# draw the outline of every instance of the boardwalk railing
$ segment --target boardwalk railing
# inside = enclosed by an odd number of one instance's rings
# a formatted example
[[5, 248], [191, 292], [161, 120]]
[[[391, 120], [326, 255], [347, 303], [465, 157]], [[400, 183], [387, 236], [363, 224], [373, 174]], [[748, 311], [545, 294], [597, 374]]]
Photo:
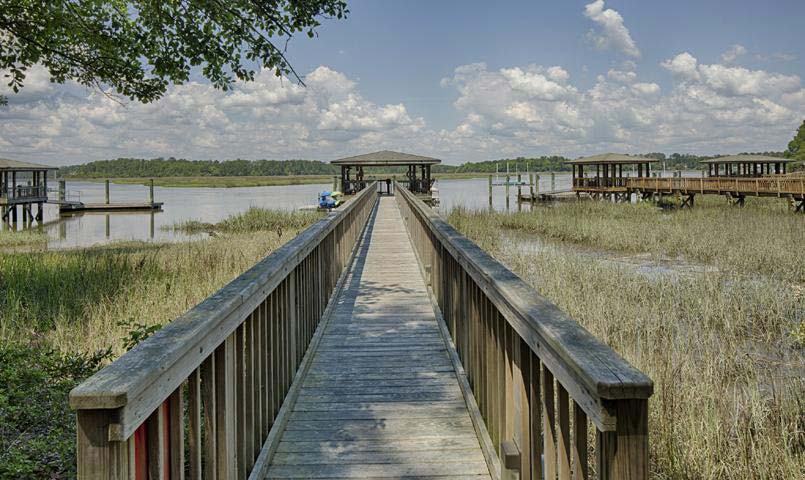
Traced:
[[645, 479], [648, 475], [648, 399], [653, 391], [653, 382], [570, 318], [513, 273], [453, 228], [404, 188], [397, 188], [397, 198], [407, 228], [462, 365], [467, 382], [492, 444], [485, 447], [488, 460], [503, 466], [501, 474], [506, 477], [538, 479], [543, 478], [580, 479], [589, 478], [588, 447], [588, 421], [594, 426], [596, 467], [599, 479]]
[[774, 176], [758, 178], [734, 178], [722, 177], [700, 178], [627, 178], [626, 187], [633, 190], [640, 190], [652, 192], [677, 192], [709, 194], [716, 193], [727, 193], [750, 196], [792, 196], [798, 198], [805, 196], [805, 178], [801, 178], [785, 176]]
[[215, 293], [74, 389], [70, 395], [70, 406], [77, 410], [77, 475], [83, 479], [185, 479], [228, 479], [247, 478], [287, 393], [295, 373], [378, 197], [374, 188], [365, 189], [339, 211], [318, 222]]

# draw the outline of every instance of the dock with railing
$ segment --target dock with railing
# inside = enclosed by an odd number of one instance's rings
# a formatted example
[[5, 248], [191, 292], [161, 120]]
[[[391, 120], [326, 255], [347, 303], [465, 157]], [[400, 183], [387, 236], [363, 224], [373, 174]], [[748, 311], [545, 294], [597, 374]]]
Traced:
[[69, 401], [77, 413], [78, 478], [234, 479], [289, 478], [575, 478], [640, 479], [648, 478], [649, 398], [654, 390], [652, 381], [447, 223], [405, 187], [395, 184], [394, 196], [378, 195], [376, 185], [369, 185], [340, 209], [312, 226], [214, 294], [74, 389]]

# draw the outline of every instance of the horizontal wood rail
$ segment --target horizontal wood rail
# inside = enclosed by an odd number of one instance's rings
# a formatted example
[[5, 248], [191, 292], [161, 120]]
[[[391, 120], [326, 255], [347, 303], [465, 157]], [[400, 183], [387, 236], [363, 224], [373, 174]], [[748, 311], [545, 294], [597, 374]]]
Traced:
[[70, 394], [70, 406], [77, 410], [77, 466], [80, 479], [169, 479], [198, 478], [239, 479], [247, 478], [284, 400], [295, 373], [336, 286], [350, 258], [378, 197], [374, 188], [368, 188], [341, 208], [312, 226], [170, 324], [75, 388]]
[[653, 394], [653, 382], [570, 318], [521, 279], [457, 231], [407, 190], [398, 185], [397, 198], [407, 229], [455, 347], [502, 468], [501, 477], [512, 478], [512, 464], [519, 460], [519, 478], [583, 479], [589, 477], [588, 446], [588, 421], [594, 425], [597, 440], [595, 450], [598, 479], [644, 479], [648, 477], [648, 398]]
[[653, 192], [716, 194], [729, 193], [734, 195], [757, 196], [769, 196], [803, 198], [805, 194], [805, 178], [790, 176], [768, 176], [752, 178], [730, 177], [691, 178], [626, 178], [626, 187], [631, 190]]

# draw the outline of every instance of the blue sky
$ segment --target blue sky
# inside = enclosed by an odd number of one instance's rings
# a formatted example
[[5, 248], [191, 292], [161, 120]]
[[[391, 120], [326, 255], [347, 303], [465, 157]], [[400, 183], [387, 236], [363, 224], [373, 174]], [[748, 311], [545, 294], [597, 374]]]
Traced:
[[[598, 73], [605, 72], [628, 57], [614, 51], [602, 52], [591, 47], [584, 35], [595, 25], [582, 14], [588, 1], [432, 1], [420, 0], [396, 1], [359, 0], [349, 2], [351, 13], [345, 21], [325, 22], [317, 39], [296, 41], [290, 45], [289, 56], [302, 72], [310, 71], [323, 64], [358, 80], [363, 95], [378, 103], [404, 102], [414, 114], [424, 115], [437, 126], [447, 128], [460, 117], [451, 107], [457, 96], [455, 91], [437, 88], [441, 79], [450, 75], [456, 66], [485, 61], [492, 69], [531, 64], [563, 66], [582, 88], [592, 86]], [[752, 52], [743, 59], [743, 65], [799, 75], [803, 73], [802, 60], [805, 56], [805, 30], [801, 22], [805, 15], [805, 1], [752, 1], [740, 0], [700, 1], [680, 0], [670, 1], [606, 1], [606, 7], [620, 12], [641, 52], [641, 58], [636, 61], [641, 76], [662, 86], [670, 85], [671, 77], [659, 66], [662, 61], [683, 51], [689, 51], [702, 61], [715, 62], [734, 44], [741, 44]], [[796, 55], [796, 62], [771, 58], [775, 54]], [[760, 61], [755, 55], [770, 57]]]
[[805, 116], [803, 78], [805, 1], [688, 1], [661, 2], [602, 0], [538, 2], [422, 1], [349, 1], [351, 13], [345, 21], [325, 20], [316, 39], [294, 38], [287, 53], [295, 68], [306, 77], [307, 89], [275, 80], [268, 72], [228, 93], [216, 92], [203, 79], [171, 89], [163, 100], [151, 105], [119, 105], [94, 92], [73, 85], [51, 86], [44, 71], [33, 71], [28, 86], [0, 114], [0, 156], [62, 164], [121, 156], [209, 158], [314, 158], [323, 160], [385, 148], [438, 156], [451, 163], [525, 155], [560, 154], [572, 157], [606, 151], [639, 152], [654, 151], [710, 154], [783, 148]]

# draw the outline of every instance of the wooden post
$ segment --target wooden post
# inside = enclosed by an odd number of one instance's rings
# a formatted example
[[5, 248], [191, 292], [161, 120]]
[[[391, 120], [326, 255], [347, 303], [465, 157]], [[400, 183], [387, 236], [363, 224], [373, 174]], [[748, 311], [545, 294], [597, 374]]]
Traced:
[[648, 478], [649, 469], [648, 452], [648, 399], [627, 399], [616, 401], [617, 419], [617, 430], [613, 432], [597, 432], [597, 450], [598, 472], [600, 480], [617, 479], [639, 480]]
[[522, 177], [520, 173], [517, 173], [517, 201], [518, 209], [520, 208], [521, 200], [522, 189], [521, 187]]
[[504, 440], [500, 446], [502, 459], [500, 480], [517, 480], [521, 478], [520, 472], [521, 462], [521, 453], [514, 441], [508, 440]]
[[66, 197], [66, 181], [62, 179], [58, 181], [58, 197], [59, 201], [65, 201]]
[[130, 441], [124, 442], [112, 442], [108, 440], [109, 425], [114, 422], [115, 410], [78, 410], [76, 417], [77, 448], [76, 453], [77, 475], [78, 479], [112, 479], [127, 480], [130, 476], [129, 467]]
[[509, 197], [510, 181], [510, 176], [508, 175], [506, 176], [505, 193], [505, 199], [506, 209], [508, 212], [509, 208], [509, 205], [510, 201]]
[[106, 178], [105, 183], [105, 202], [107, 205], [110, 204], [110, 180]]
[[551, 191], [555, 191], [555, 172], [551, 171], [550, 173], [551, 181]]
[[152, 177], [149, 182], [149, 201], [153, 206], [154, 200], [154, 180]]
[[534, 175], [533, 173], [529, 173], [529, 191], [531, 198], [532, 203], [534, 199]]
[[491, 173], [488, 178], [488, 203], [490, 211], [493, 209], [493, 179]]
[[338, 178], [337, 176], [333, 176], [333, 191], [337, 191], [338, 189]]

